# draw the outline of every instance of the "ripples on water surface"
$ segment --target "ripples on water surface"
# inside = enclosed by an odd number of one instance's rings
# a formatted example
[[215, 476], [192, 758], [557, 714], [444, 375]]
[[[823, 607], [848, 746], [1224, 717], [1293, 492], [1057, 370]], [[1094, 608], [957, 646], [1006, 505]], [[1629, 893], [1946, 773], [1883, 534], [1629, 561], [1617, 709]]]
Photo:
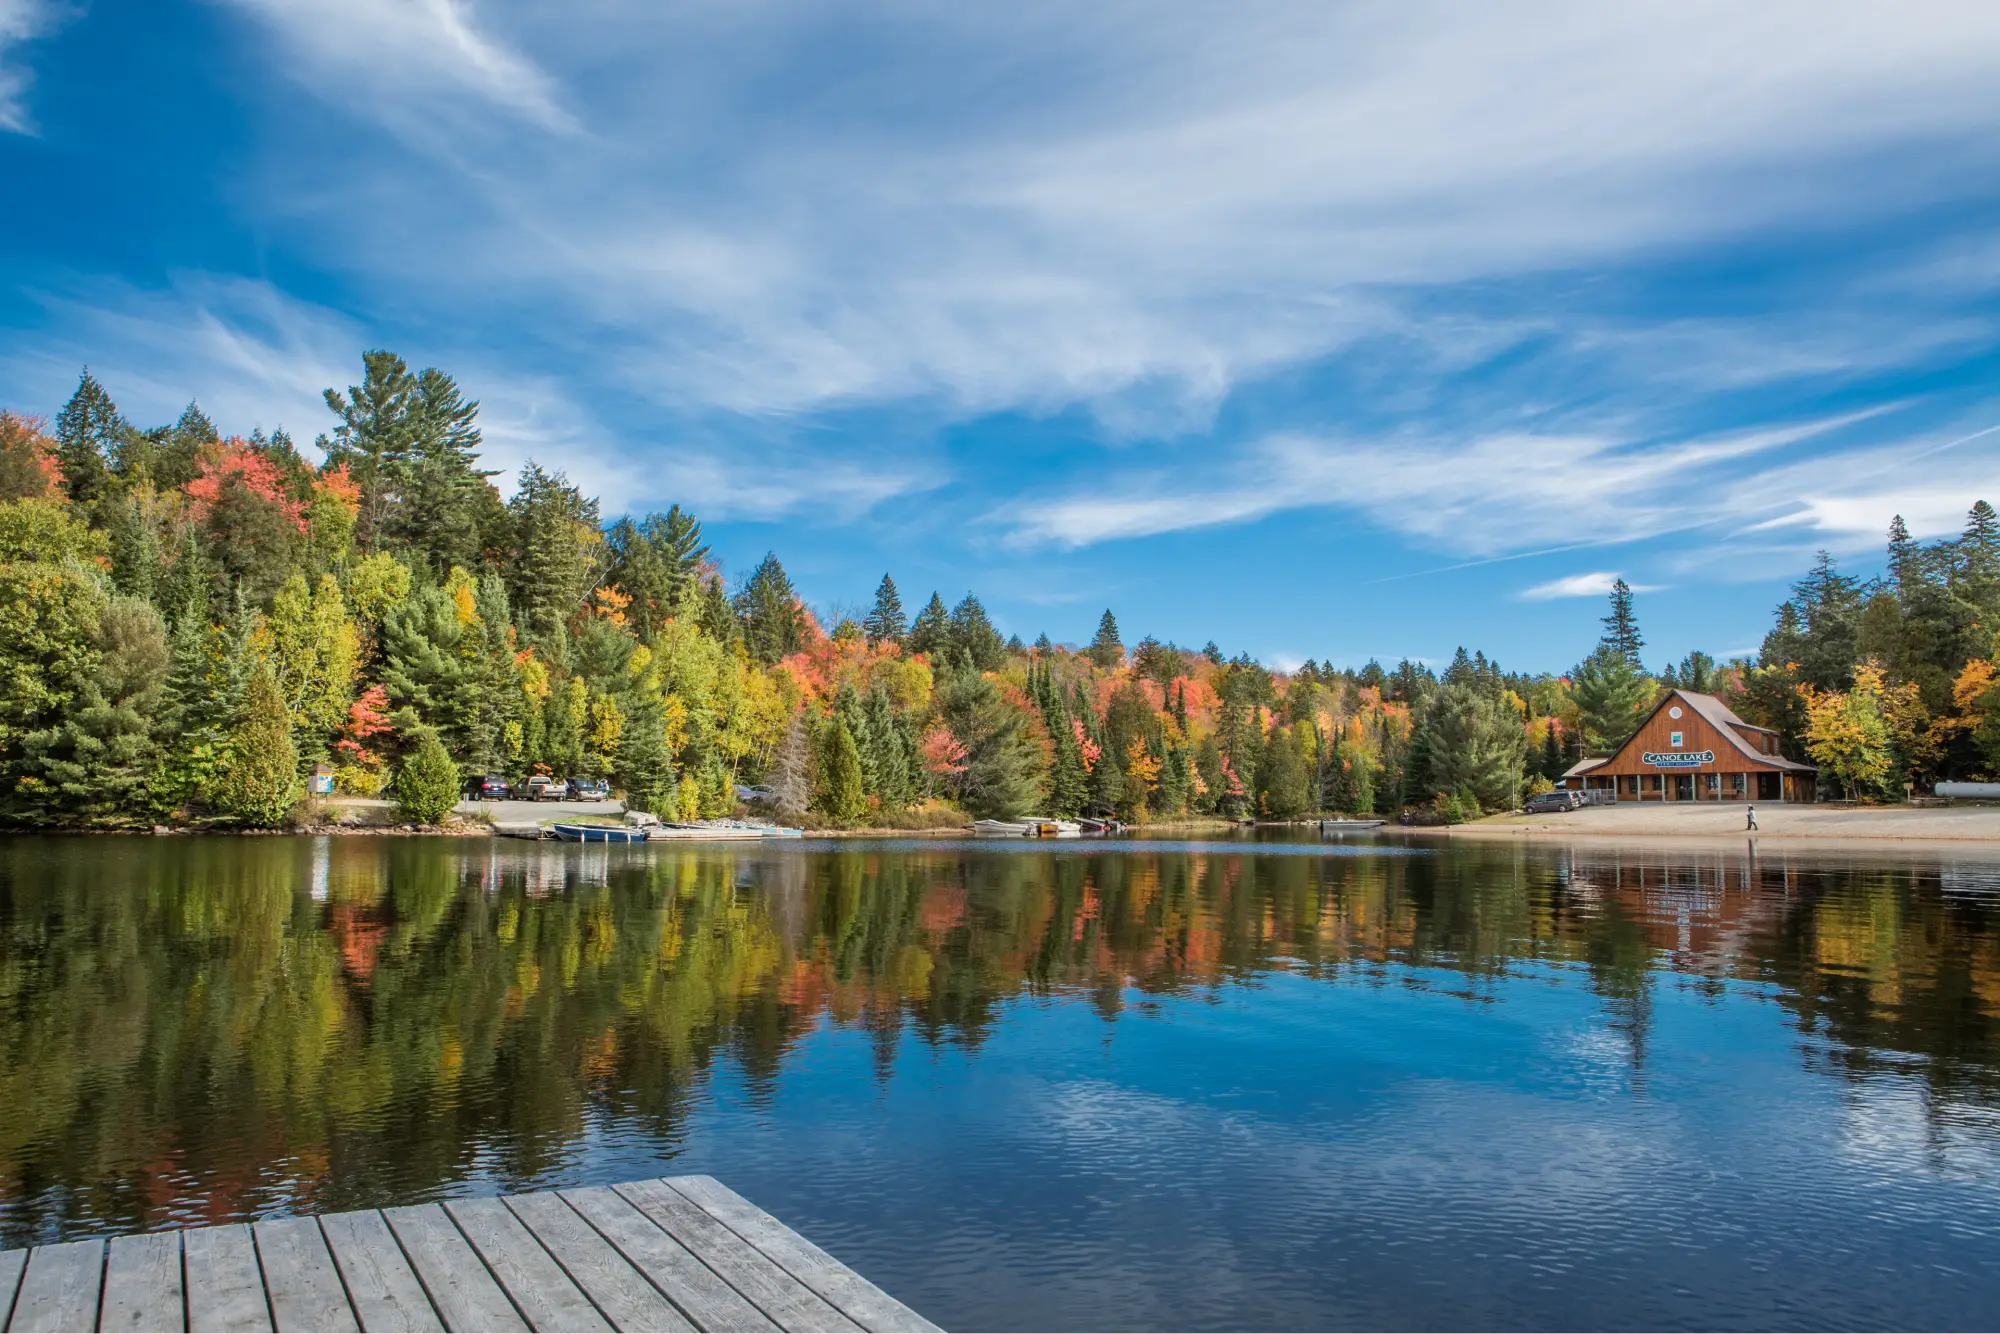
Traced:
[[1947, 853], [1899, 858], [1377, 844], [871, 844], [619, 849], [436, 840], [16, 839], [0, 841], [0, 1243], [697, 1171], [715, 1173], [948, 1327], [1994, 1327], [2000, 1311], [2000, 866]]

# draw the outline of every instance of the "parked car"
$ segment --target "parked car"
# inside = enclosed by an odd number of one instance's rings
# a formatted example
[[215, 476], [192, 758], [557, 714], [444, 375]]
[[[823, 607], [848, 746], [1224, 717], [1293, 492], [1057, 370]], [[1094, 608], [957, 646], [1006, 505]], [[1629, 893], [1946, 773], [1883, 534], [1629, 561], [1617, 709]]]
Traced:
[[525, 790], [525, 800], [563, 800], [567, 794], [567, 785], [561, 780], [544, 775], [535, 775], [528, 778]]
[[1585, 805], [1585, 799], [1580, 792], [1563, 789], [1558, 789], [1530, 798], [1523, 808], [1525, 813], [1539, 814], [1571, 811]]
[[610, 799], [611, 791], [608, 783], [602, 779], [580, 776], [572, 776], [567, 782], [567, 795], [570, 800], [579, 801], [601, 801]]
[[503, 775], [487, 774], [469, 778], [464, 787], [464, 796], [468, 799], [481, 801], [510, 799], [511, 789], [508, 781]]

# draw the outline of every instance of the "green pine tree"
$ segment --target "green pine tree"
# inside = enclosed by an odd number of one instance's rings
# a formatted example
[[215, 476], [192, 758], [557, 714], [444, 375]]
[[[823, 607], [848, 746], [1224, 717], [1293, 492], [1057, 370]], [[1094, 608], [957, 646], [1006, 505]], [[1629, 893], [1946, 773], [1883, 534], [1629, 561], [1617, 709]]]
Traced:
[[904, 645], [912, 653], [926, 655], [935, 666], [942, 658], [952, 647], [952, 630], [949, 614], [939, 595], [935, 591], [911, 626]]
[[1621, 577], [1614, 581], [1610, 595], [1611, 611], [1602, 619], [1605, 631], [1600, 643], [1624, 656], [1635, 670], [1643, 670], [1640, 654], [1645, 642], [1639, 629], [1634, 611], [1632, 590]]
[[841, 825], [850, 825], [859, 821], [866, 812], [866, 792], [857, 743], [845, 719], [836, 713], [830, 717], [822, 769], [825, 791], [823, 808], [830, 819]]
[[950, 629], [950, 643], [955, 654], [981, 671], [995, 671], [1003, 664], [1006, 656], [1005, 644], [976, 597], [969, 592], [951, 614]]
[[887, 642], [900, 642], [906, 632], [906, 619], [897, 589], [891, 577], [885, 573], [877, 589], [873, 606], [863, 622], [863, 628], [871, 645]]
[[732, 601], [745, 645], [752, 660], [768, 666], [799, 650], [802, 640], [802, 611], [798, 597], [775, 553], [768, 553]]
[[398, 810], [407, 820], [424, 825], [441, 825], [459, 800], [460, 781], [459, 770], [435, 733], [426, 732], [412, 752], [405, 757], [398, 771], [394, 789]]
[[211, 797], [212, 805], [226, 818], [249, 826], [270, 827], [283, 823], [301, 796], [297, 753], [292, 740], [289, 713], [269, 668], [260, 661], [248, 678], [242, 715], [232, 732], [217, 769]]
[[1110, 670], [1122, 663], [1124, 652], [1115, 618], [1110, 610], [1106, 609], [1101, 618], [1096, 634], [1086, 652], [1091, 661], [1102, 670]]
[[63, 486], [73, 505], [91, 512], [108, 496], [111, 486], [110, 463], [129, 429], [107, 392], [85, 366], [76, 392], [57, 416], [55, 427], [56, 455], [62, 474]]

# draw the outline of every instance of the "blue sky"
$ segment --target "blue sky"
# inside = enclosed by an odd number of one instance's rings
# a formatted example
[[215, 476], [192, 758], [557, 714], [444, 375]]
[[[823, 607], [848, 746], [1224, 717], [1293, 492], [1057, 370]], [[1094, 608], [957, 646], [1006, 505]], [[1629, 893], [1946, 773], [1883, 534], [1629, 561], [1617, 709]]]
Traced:
[[170, 420], [194, 396], [228, 432], [283, 426], [305, 441], [329, 424], [319, 391], [356, 380], [366, 346], [450, 370], [481, 403], [492, 466], [559, 465], [617, 511], [692, 506], [733, 574], [775, 547], [816, 608], [861, 606], [886, 568], [910, 602], [976, 589], [1005, 630], [1081, 641], [1108, 604], [1127, 630], [1276, 661], [1444, 658], [1461, 642], [1519, 668], [1562, 669], [1588, 650], [1610, 576], [1630, 581], [1656, 658], [1751, 648], [1816, 546], [1872, 570], [1892, 512], [1925, 536], [1955, 530], [1974, 498], [1999, 499], [2000, 359], [2000, 5], [1364, 5], [667, 3], [663, 0], [0, 0], [0, 164], [11, 187], [0, 254], [0, 404], [52, 416], [87, 361], [141, 425]]

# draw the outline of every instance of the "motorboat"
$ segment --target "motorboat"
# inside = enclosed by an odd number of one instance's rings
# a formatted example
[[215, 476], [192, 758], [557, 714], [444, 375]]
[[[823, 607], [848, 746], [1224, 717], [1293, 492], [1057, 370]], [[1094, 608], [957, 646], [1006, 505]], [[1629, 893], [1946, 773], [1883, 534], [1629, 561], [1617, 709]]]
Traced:
[[1026, 837], [1066, 838], [1081, 837], [1084, 828], [1079, 822], [1057, 818], [1033, 816], [1024, 816], [1020, 821], [1027, 826]]
[[1026, 822], [991, 819], [974, 820], [970, 828], [974, 836], [989, 837], [1015, 837], [1020, 838], [1030, 836], [1030, 827]]

